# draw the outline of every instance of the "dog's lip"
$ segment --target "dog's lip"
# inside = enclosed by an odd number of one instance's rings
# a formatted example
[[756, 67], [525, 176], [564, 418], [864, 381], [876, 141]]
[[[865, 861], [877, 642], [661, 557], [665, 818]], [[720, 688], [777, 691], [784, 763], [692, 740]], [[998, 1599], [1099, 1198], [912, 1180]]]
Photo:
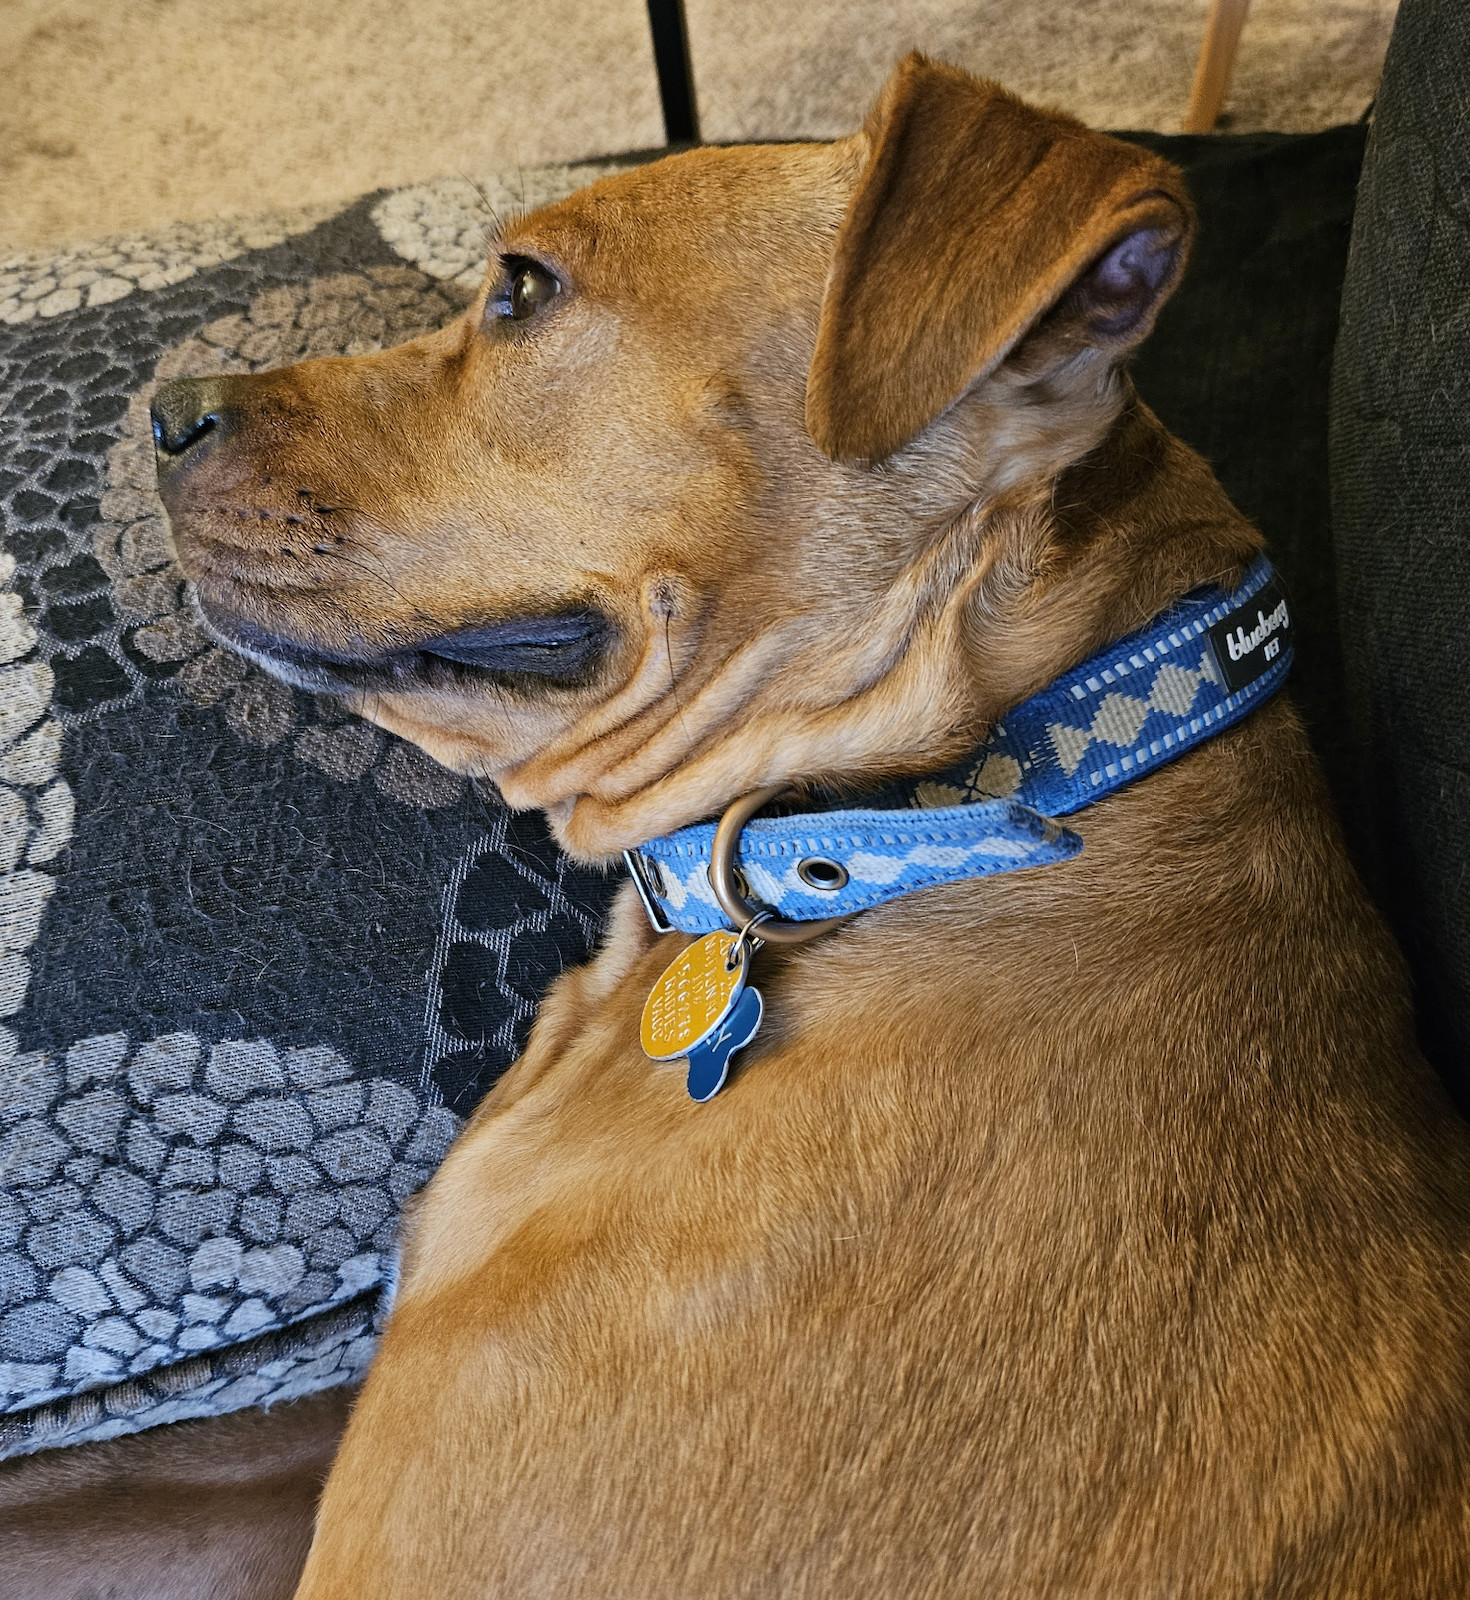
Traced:
[[342, 651], [303, 642], [236, 614], [201, 592], [198, 606], [210, 631], [223, 643], [300, 687], [328, 691], [422, 692], [461, 689], [485, 682], [531, 677], [570, 682], [582, 681], [606, 650], [613, 628], [603, 613], [586, 607], [484, 622], [378, 648], [367, 642]]

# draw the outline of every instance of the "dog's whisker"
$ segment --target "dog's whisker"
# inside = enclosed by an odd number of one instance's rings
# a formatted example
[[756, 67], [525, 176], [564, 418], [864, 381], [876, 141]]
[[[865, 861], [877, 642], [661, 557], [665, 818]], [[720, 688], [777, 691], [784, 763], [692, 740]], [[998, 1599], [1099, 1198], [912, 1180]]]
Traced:
[[[426, 624], [432, 629], [438, 629], [439, 622], [414, 601], [405, 596], [385, 571], [375, 571], [363, 562], [352, 557], [337, 549], [326, 552], [330, 559], [338, 560], [362, 572], [373, 581], [384, 585], [410, 612], [417, 620]], [[365, 547], [358, 546], [364, 555], [372, 555]]]
[[503, 227], [502, 220], [481, 183], [462, 169], [460, 169], [460, 176], [476, 193], [489, 219], [486, 234], [487, 241], [490, 229]]
[[685, 738], [686, 748], [693, 748], [693, 739], [688, 729], [681, 697], [678, 676], [674, 668], [670, 629], [672, 620], [666, 610], [663, 617], [665, 656], [669, 671], [670, 691], [674, 699], [677, 715]]

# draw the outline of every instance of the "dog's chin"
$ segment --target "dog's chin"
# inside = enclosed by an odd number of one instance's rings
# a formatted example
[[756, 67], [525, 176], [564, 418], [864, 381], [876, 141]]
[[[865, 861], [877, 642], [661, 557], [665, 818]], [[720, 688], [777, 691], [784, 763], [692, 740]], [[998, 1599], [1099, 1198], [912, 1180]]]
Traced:
[[346, 649], [303, 640], [243, 617], [201, 588], [194, 593], [198, 612], [212, 638], [289, 684], [308, 691], [344, 695], [458, 695], [489, 687], [520, 694], [582, 689], [594, 680], [613, 640], [614, 627], [602, 613], [587, 608], [500, 620], [449, 630], [383, 649], [356, 643]]

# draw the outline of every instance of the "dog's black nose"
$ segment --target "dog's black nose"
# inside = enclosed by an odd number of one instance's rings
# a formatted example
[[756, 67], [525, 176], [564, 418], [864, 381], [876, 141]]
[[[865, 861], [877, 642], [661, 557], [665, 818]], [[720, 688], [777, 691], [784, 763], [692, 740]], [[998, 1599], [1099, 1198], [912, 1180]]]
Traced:
[[190, 452], [197, 452], [201, 442], [219, 434], [225, 418], [223, 381], [217, 378], [173, 380], [162, 385], [156, 393], [151, 408], [152, 430], [160, 474], [173, 471]]

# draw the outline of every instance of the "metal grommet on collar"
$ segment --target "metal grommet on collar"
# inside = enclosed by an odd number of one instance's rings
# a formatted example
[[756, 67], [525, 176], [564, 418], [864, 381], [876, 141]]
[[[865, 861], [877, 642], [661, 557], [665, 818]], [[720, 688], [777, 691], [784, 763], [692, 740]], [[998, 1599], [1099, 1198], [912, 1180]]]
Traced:
[[849, 872], [840, 863], [821, 857], [808, 857], [799, 862], [796, 868], [797, 875], [808, 887], [816, 891], [826, 893], [835, 892], [846, 886], [849, 880]]
[[[737, 882], [738, 869], [735, 859], [744, 826], [760, 809], [785, 791], [787, 785], [772, 785], [754, 792], [734, 802], [724, 813], [716, 829], [708, 872], [709, 880], [720, 908], [736, 929], [743, 929], [762, 911], [762, 907], [750, 904]], [[758, 935], [762, 942], [773, 944], [795, 944], [807, 941], [835, 928], [847, 919], [843, 916], [807, 921], [794, 921], [771, 914], [761, 920]]]

